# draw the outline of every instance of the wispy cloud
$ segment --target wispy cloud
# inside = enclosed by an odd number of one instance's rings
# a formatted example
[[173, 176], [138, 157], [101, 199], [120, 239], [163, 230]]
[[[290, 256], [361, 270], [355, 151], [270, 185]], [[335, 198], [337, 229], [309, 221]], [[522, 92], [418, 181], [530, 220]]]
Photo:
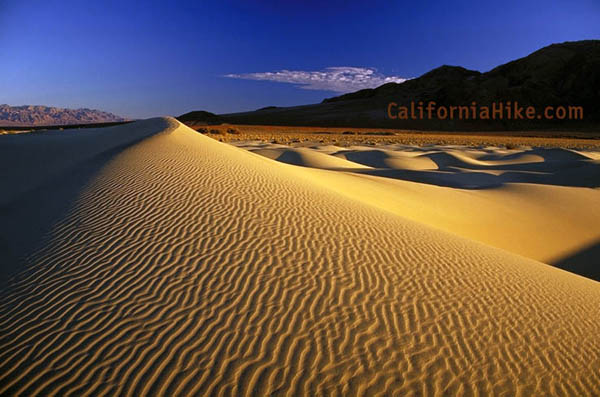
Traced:
[[224, 77], [241, 79], [271, 81], [275, 82], [296, 84], [299, 88], [313, 90], [323, 90], [343, 93], [355, 91], [367, 88], [374, 88], [386, 83], [392, 82], [401, 83], [409, 79], [397, 76], [387, 76], [377, 73], [376, 69], [371, 68], [351, 67], [331, 67], [318, 71], [303, 71], [283, 70], [272, 72], [249, 73], [239, 74], [228, 74]]

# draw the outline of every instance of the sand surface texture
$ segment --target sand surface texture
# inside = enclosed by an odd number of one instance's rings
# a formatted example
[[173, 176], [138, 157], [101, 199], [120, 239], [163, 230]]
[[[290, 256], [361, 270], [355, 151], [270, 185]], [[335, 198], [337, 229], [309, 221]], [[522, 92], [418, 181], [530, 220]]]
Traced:
[[[295, 161], [312, 163], [310, 168], [273, 161], [273, 148], [262, 148], [264, 156], [212, 140], [166, 117], [105, 129], [0, 137], [0, 219], [2, 226], [0, 250], [4, 278], [0, 299], [0, 395], [54, 396], [359, 395], [600, 395], [600, 288], [597, 282], [504, 250], [445, 231], [393, 210], [394, 202], [365, 190], [375, 182], [347, 189], [348, 181], [382, 177], [347, 171], [348, 167], [365, 170], [383, 168], [359, 159], [363, 155], [304, 152], [286, 155]], [[429, 155], [413, 161], [377, 154], [373, 160], [395, 163], [390, 168], [429, 169], [436, 160]], [[462, 200], [449, 194], [447, 190], [439, 190], [440, 213], [445, 211], [445, 200]], [[469, 157], [459, 159], [462, 165], [488, 161]], [[513, 160], [535, 164], [540, 154]], [[408, 200], [415, 200], [419, 193], [435, 194], [415, 188]], [[517, 185], [517, 192], [500, 190], [499, 194], [521, 196]], [[473, 201], [483, 207], [484, 195]], [[501, 205], [490, 196], [490, 206]]]
[[386, 145], [341, 147], [330, 145], [291, 146], [250, 141], [234, 143], [239, 147], [281, 162], [313, 168], [314, 180], [345, 195], [427, 225], [513, 252], [600, 281], [600, 152], [526, 147], [508, 150], [500, 147], [428, 146]]

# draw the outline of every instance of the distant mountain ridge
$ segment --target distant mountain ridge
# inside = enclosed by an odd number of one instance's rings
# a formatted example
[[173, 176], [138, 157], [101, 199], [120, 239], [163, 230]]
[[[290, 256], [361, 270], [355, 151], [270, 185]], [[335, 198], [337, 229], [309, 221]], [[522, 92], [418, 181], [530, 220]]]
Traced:
[[484, 73], [455, 66], [444, 65], [429, 72], [417, 79], [410, 80], [402, 84], [390, 83], [374, 88], [323, 100], [327, 103], [366, 98], [410, 95], [410, 99], [426, 100], [436, 100], [442, 103], [458, 105], [476, 101], [480, 103], [515, 101], [539, 106], [569, 104], [577, 104], [587, 106], [595, 116], [598, 110], [597, 102], [600, 98], [600, 40], [575, 41], [547, 46], [525, 57], [504, 64]]
[[[527, 56], [499, 66], [485, 73], [466, 69], [462, 67], [445, 65], [432, 70], [417, 78], [401, 83], [388, 83], [373, 89], [367, 89], [326, 99], [318, 104], [290, 107], [264, 108], [256, 111], [218, 115], [225, 122], [235, 124], [256, 124], [390, 128], [428, 130], [482, 130], [555, 129], [559, 130], [580, 129], [584, 131], [600, 129], [600, 40], [586, 40], [549, 45]], [[429, 101], [434, 101], [439, 106], [465, 106], [475, 102], [481, 106], [489, 106], [493, 103], [508, 102], [534, 107], [541, 113], [546, 106], [583, 106], [583, 120], [491, 120], [389, 119], [386, 106], [391, 102], [404, 106], [422, 101], [425, 105]]]
[[12, 106], [3, 103], [0, 107], [0, 126], [29, 126], [60, 125], [113, 122], [117, 122], [126, 121], [126, 119], [108, 112], [88, 108], [72, 109], [34, 105]]

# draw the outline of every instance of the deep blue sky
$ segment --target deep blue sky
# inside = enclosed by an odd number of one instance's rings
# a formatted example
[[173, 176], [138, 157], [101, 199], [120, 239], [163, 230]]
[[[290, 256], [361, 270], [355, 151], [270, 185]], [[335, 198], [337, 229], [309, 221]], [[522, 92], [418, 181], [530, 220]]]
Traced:
[[156, 115], [178, 115], [187, 111], [203, 109], [219, 113], [254, 109], [270, 105], [292, 105], [312, 103], [337, 94], [330, 91], [300, 89], [292, 84], [228, 78], [223, 75], [288, 70], [313, 71], [336, 66], [370, 67], [382, 75], [416, 77], [444, 63], [485, 71], [555, 42], [600, 38], [600, 0], [562, 1], [426, 1], [420, 2], [366, 1], [347, 2], [341, 1], [178, 1], [58, 1], [0, 0], [0, 103], [98, 108], [129, 117], [148, 117]]

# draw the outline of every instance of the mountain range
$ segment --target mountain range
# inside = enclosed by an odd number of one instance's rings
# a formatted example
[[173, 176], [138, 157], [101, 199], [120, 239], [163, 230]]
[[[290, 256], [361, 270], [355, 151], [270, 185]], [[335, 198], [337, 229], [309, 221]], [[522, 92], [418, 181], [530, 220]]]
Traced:
[[[364, 127], [434, 130], [465, 130], [564, 129], [597, 130], [600, 123], [600, 40], [586, 40], [549, 45], [527, 56], [499, 66], [485, 73], [456, 66], [443, 65], [420, 76], [402, 83], [388, 83], [373, 89], [367, 89], [327, 99], [318, 104], [290, 107], [269, 106], [255, 111], [217, 115], [202, 111], [186, 113], [178, 118], [189, 125], [219, 123], [245, 124]], [[510, 102], [519, 106], [533, 106], [539, 115], [547, 107], [574, 106], [583, 108], [583, 120], [536, 119], [507, 119], [506, 115], [501, 119], [439, 119], [435, 116], [431, 119], [391, 119], [388, 114], [388, 105], [392, 102], [399, 106], [409, 107], [412, 101], [416, 106], [421, 101], [424, 105], [433, 100], [438, 107], [467, 106], [475, 102], [479, 107]]]
[[84, 108], [78, 109], [70, 109], [35, 105], [11, 106], [3, 103], [0, 107], [0, 126], [47, 126], [77, 124], [87, 124], [125, 121], [126, 119], [104, 111]]

